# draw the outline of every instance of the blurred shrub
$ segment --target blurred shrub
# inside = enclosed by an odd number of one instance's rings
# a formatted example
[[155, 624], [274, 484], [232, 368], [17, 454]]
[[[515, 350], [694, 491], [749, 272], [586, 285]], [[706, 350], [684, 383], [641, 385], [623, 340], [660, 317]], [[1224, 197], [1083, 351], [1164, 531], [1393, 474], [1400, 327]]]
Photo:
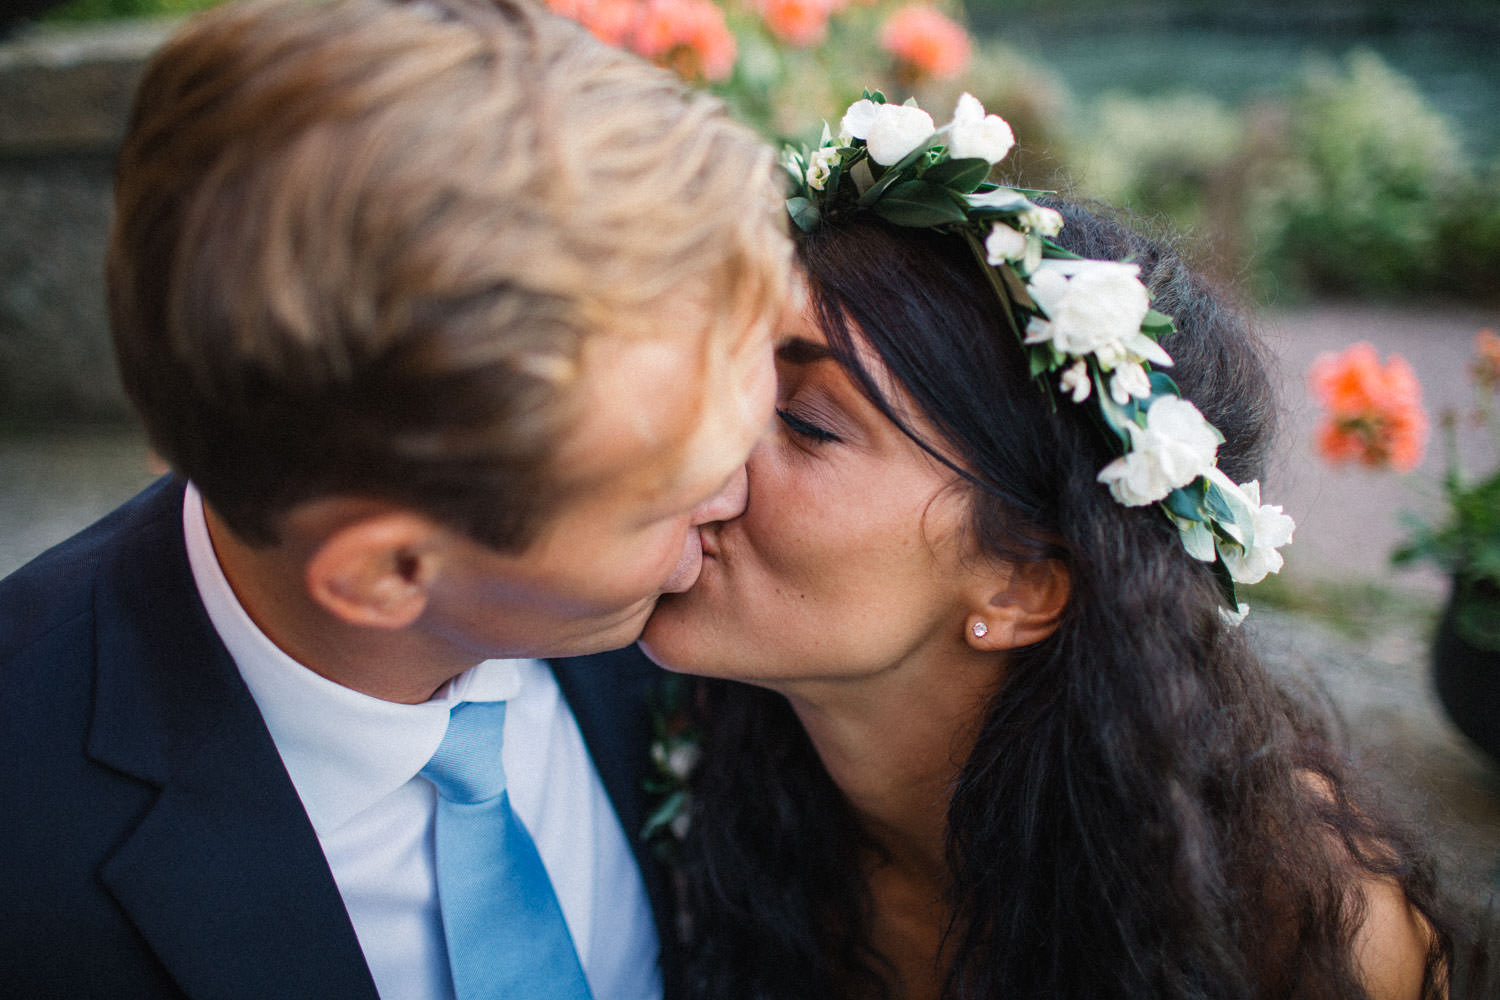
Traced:
[[[1013, 128], [1017, 144], [998, 168], [1007, 183], [1049, 189], [1069, 187], [1071, 146], [1069, 123], [1076, 113], [1076, 101], [1063, 82], [1043, 63], [999, 39], [977, 40], [974, 57], [966, 72], [950, 80], [929, 80], [911, 91], [939, 122], [947, 119], [962, 92], [973, 93], [988, 111], [1002, 115]], [[907, 92], [899, 88], [886, 91], [894, 99], [904, 99]], [[838, 114], [843, 105], [829, 105], [821, 113]]]
[[1466, 162], [1454, 125], [1428, 103], [1411, 83], [1371, 52], [1359, 51], [1340, 62], [1314, 61], [1292, 82], [1284, 102], [1234, 109], [1199, 94], [1146, 98], [1107, 94], [1075, 117], [1067, 163], [1081, 193], [1159, 217], [1192, 236], [1207, 259], [1225, 275], [1244, 276], [1259, 297], [1297, 300], [1318, 294], [1377, 298], [1445, 295], [1474, 300], [1493, 300], [1500, 292], [1500, 165], [1479, 172]]
[[221, 0], [68, 0], [47, 13], [43, 19], [50, 21], [84, 21], [120, 18], [153, 17], [186, 14], [212, 6]]
[[1239, 181], [1246, 149], [1244, 116], [1215, 99], [1194, 93], [1142, 98], [1111, 92], [1096, 100], [1075, 126], [1068, 162], [1081, 192], [1108, 203], [1125, 206], [1141, 214], [1166, 217], [1175, 228], [1206, 242], [1218, 242], [1223, 221], [1215, 212]]
[[[1284, 100], [1235, 108], [1201, 94], [1138, 97], [1112, 92], [1086, 103], [1076, 100], [1041, 58], [996, 39], [970, 39], [962, 28], [965, 6], [1004, 32], [1004, 9], [1044, 6], [1040, 0], [825, 0], [543, 0], [612, 43], [633, 49], [716, 91], [739, 116], [773, 139], [814, 140], [824, 119], [836, 129], [840, 113], [868, 86], [898, 100], [913, 95], [941, 121], [965, 89], [1012, 123], [1019, 145], [1000, 168], [1007, 182], [1071, 192], [1163, 218], [1188, 236], [1202, 262], [1263, 298], [1295, 299], [1329, 294], [1385, 298], [1427, 295], [1500, 301], [1500, 160], [1479, 169], [1466, 162], [1455, 129], [1408, 80], [1369, 51], [1310, 64], [1290, 83]], [[209, 6], [219, 0], [71, 0], [47, 15], [52, 20], [179, 14]], [[903, 18], [912, 23], [893, 35], [890, 26]]]
[[1436, 287], [1449, 262], [1441, 238], [1447, 214], [1460, 209], [1459, 193], [1469, 177], [1452, 124], [1425, 101], [1411, 83], [1370, 52], [1355, 52], [1340, 66], [1316, 63], [1300, 79], [1288, 102], [1284, 145], [1258, 177], [1250, 222], [1264, 276], [1298, 290], [1380, 296]]
[[1435, 284], [1439, 290], [1468, 300], [1491, 303], [1500, 302], [1500, 160], [1496, 160], [1460, 186], [1446, 207], [1439, 224], [1438, 243], [1441, 253], [1442, 269]]
[[867, 88], [885, 90], [896, 99], [962, 76], [972, 64], [973, 45], [957, 0], [563, 0], [543, 0], [552, 10], [577, 21], [606, 43], [633, 51], [709, 88], [724, 99], [736, 115], [773, 139], [812, 139], [825, 117], [835, 128], [844, 109]]

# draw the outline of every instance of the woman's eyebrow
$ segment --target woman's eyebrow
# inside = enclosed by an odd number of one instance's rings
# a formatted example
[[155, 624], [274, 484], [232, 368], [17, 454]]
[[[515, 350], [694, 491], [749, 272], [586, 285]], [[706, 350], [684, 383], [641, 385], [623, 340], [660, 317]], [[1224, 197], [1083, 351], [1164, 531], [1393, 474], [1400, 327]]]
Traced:
[[833, 358], [835, 354], [829, 346], [799, 337], [793, 337], [778, 345], [776, 355], [778, 360], [795, 365], [805, 365]]

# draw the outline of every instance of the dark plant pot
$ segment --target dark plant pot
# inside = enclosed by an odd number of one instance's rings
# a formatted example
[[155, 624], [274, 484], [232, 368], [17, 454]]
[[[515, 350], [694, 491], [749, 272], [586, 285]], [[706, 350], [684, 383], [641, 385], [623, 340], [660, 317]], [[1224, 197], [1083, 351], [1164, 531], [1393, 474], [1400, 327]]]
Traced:
[[1433, 678], [1440, 701], [1455, 726], [1495, 762], [1500, 765], [1500, 648], [1495, 644], [1475, 637], [1475, 624], [1491, 635], [1500, 627], [1500, 588], [1456, 581], [1439, 624], [1433, 644]]

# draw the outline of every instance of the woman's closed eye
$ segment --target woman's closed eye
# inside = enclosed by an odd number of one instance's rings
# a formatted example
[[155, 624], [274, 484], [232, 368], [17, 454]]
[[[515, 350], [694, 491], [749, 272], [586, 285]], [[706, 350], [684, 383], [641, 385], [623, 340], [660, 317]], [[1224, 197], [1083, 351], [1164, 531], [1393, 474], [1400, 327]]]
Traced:
[[784, 409], [778, 408], [776, 412], [777, 416], [790, 431], [797, 435], [815, 443], [836, 442], [840, 440], [839, 436], [824, 428]]

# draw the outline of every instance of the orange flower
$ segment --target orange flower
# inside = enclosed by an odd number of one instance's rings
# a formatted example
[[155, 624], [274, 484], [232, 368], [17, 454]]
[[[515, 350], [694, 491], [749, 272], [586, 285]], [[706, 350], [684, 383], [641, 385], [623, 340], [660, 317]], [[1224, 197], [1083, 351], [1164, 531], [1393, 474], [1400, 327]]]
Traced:
[[728, 27], [722, 10], [710, 0], [647, 0], [642, 17], [635, 29], [630, 44], [632, 50], [664, 66], [670, 67], [685, 79], [719, 80], [728, 77], [733, 69], [737, 49], [735, 39]]
[[731, 74], [736, 56], [736, 42], [728, 27], [722, 10], [711, 0], [545, 0], [552, 11], [581, 24], [600, 40], [617, 47], [626, 48], [673, 70], [686, 79], [720, 80]]
[[1336, 354], [1326, 352], [1317, 358], [1309, 371], [1309, 385], [1324, 409], [1324, 418], [1317, 431], [1317, 447], [1325, 459], [1336, 464], [1356, 460], [1369, 467], [1389, 466], [1400, 471], [1411, 471], [1421, 462], [1429, 430], [1427, 415], [1421, 404], [1421, 386], [1409, 364], [1399, 355], [1393, 353], [1383, 366], [1373, 345], [1361, 341]]
[[768, 30], [779, 40], [787, 44], [800, 47], [811, 47], [822, 43], [826, 37], [828, 22], [834, 10], [833, 0], [760, 0], [759, 10]]
[[1487, 328], [1479, 331], [1474, 340], [1475, 356], [1470, 370], [1477, 384], [1488, 389], [1500, 388], [1500, 337], [1492, 330]]
[[610, 45], [618, 47], [626, 47], [640, 15], [640, 8], [636, 0], [591, 0], [592, 9], [588, 20], [583, 22], [596, 37]]
[[640, 6], [636, 0], [547, 0], [548, 9], [580, 24], [605, 43], [617, 47], [626, 47], [640, 14]]
[[903, 75], [916, 79], [953, 77], [964, 71], [970, 59], [971, 43], [965, 28], [930, 6], [906, 6], [897, 11], [887, 20], [880, 33], [880, 46], [894, 56]]

